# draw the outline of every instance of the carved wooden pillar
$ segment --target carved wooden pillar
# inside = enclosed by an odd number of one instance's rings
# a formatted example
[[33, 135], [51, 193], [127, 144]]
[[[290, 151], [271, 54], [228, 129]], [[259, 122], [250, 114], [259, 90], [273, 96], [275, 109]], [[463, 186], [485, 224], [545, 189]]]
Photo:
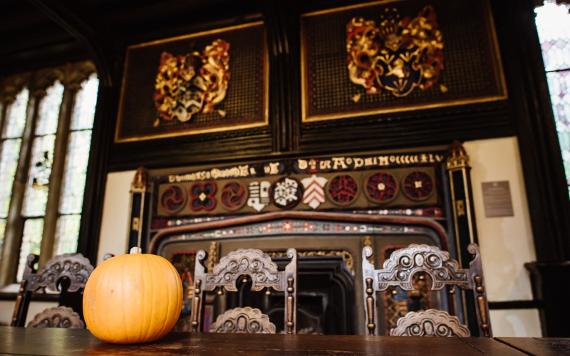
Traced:
[[129, 237], [128, 250], [135, 246], [139, 246], [144, 252], [146, 249], [146, 241], [143, 241], [142, 236], [145, 225], [146, 227], [145, 214], [145, 210], [148, 205], [148, 176], [144, 167], [139, 167], [136, 172], [132, 183], [130, 192], [131, 196]]
[[448, 173], [452, 206], [455, 243], [455, 247], [457, 255], [462, 267], [468, 266], [471, 259], [466, 247], [471, 243], [478, 243], [473, 202], [473, 197], [471, 185], [469, 158], [464, 148], [460, 142], [455, 141], [450, 148], [446, 166]]
[[[468, 251], [468, 246], [472, 243], [478, 243], [472, 192], [470, 172], [469, 157], [463, 146], [460, 142], [456, 141], [451, 144], [447, 160], [446, 167], [448, 174], [450, 193], [451, 197], [455, 248], [457, 258], [462, 268], [468, 267], [472, 257]], [[479, 336], [479, 326], [475, 318], [469, 318], [470, 315], [476, 315], [476, 307], [471, 298], [460, 298], [460, 296], [455, 294], [449, 294], [451, 299], [450, 303], [454, 305], [460, 305], [465, 319], [464, 323], [468, 325], [473, 336]]]

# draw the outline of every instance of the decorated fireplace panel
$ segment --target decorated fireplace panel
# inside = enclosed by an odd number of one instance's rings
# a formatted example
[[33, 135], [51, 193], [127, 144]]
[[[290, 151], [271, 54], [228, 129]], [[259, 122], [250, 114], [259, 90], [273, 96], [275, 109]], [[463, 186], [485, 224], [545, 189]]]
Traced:
[[388, 209], [409, 208], [420, 208], [418, 215], [441, 217], [441, 178], [436, 172], [444, 157], [442, 152], [432, 152], [308, 158], [244, 164], [193, 171], [186, 173], [159, 177], [156, 182], [156, 217], [171, 217], [212, 216], [242, 214], [252, 214], [288, 210], [345, 210]]

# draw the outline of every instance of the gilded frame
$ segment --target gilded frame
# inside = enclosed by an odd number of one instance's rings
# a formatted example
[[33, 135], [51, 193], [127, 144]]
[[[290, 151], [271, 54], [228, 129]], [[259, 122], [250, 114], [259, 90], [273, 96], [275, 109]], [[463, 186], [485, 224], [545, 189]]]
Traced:
[[[269, 122], [269, 58], [267, 46], [267, 34], [262, 20], [249, 23], [177, 36], [151, 41], [133, 45], [127, 47], [119, 100], [119, 104], [115, 129], [114, 142], [119, 143], [134, 142], [150, 140], [203, 134], [254, 128], [268, 126]], [[130, 137], [121, 137], [121, 131], [125, 119], [124, 110], [126, 91], [126, 84], [129, 79], [129, 62], [132, 56], [132, 51], [141, 48], [160, 45], [181, 40], [188, 40], [210, 35], [254, 27], [257, 26], [263, 26], [263, 61], [264, 65], [263, 72], [263, 114], [261, 118], [255, 122], [244, 124], [229, 125], [220, 127], [196, 129], [197, 130], [182, 130], [175, 132], [149, 134]]]
[[[308, 104], [310, 100], [308, 96], [308, 86], [307, 82], [309, 78], [306, 66], [306, 37], [302, 19], [304, 18], [339, 12], [361, 8], [372, 7], [385, 4], [400, 2], [405, 0], [381, 0], [363, 4], [351, 5], [306, 13], [301, 15], [301, 51], [300, 59], [301, 75], [301, 100], [302, 124], [316, 122], [334, 120], [374, 115], [375, 114], [385, 114], [416, 110], [430, 109], [498, 101], [508, 99], [508, 93], [495, 26], [492, 15], [492, 11], [488, 0], [482, 0], [484, 4], [486, 16], [484, 20], [491, 45], [491, 50], [493, 57], [493, 69], [497, 74], [497, 78], [499, 90], [499, 94], [492, 96], [476, 98], [470, 98], [445, 102], [439, 102], [405, 105], [383, 108], [317, 115], [308, 116]], [[350, 85], [348, 81], [346, 85]]]

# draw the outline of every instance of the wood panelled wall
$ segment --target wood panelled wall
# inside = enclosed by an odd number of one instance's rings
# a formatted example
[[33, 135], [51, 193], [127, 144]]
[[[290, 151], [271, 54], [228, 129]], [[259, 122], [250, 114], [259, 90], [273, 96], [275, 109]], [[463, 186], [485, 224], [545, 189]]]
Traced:
[[[29, 0], [89, 49], [98, 69], [101, 81], [94, 135], [94, 152], [90, 161], [83, 223], [81, 231], [80, 249], [94, 260], [99, 233], [105, 177], [109, 171], [132, 169], [142, 165], [148, 168], [157, 168], [219, 163], [276, 157], [290, 157], [300, 154], [323, 154], [444, 144], [456, 140], [469, 140], [516, 135], [519, 139], [538, 261], [560, 261], [570, 259], [570, 211], [563, 171], [539, 44], [534, 22], [534, 0], [491, 0], [492, 8], [509, 94], [508, 100], [496, 102], [401, 113], [377, 115], [301, 125], [300, 68], [300, 15], [310, 11], [352, 4], [356, 1], [318, 0], [294, 1], [265, 0], [251, 1], [227, 1], [227, 7], [200, 1], [201, 10], [183, 14], [179, 6], [172, 6], [172, 16], [162, 16], [149, 23], [143, 21], [127, 31], [115, 32], [107, 26], [97, 25], [97, 21], [69, 3], [43, 0]], [[270, 126], [264, 128], [140, 142], [115, 144], [113, 140], [126, 46], [137, 43], [257, 20], [265, 21], [270, 61]], [[142, 6], [136, 16], [150, 12], [154, 8]], [[167, 8], [170, 2], [162, 2]]]

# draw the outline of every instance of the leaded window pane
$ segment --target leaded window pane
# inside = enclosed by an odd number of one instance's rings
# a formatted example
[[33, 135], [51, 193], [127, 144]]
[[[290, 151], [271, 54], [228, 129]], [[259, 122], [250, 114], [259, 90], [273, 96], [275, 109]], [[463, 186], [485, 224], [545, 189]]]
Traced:
[[57, 130], [60, 108], [63, 96], [64, 86], [58, 81], [57, 81], [46, 90], [46, 95], [43, 97], [39, 106], [39, 113], [35, 131], [35, 135], [40, 135], [55, 134]]
[[7, 112], [6, 121], [2, 137], [5, 138], [19, 138], [22, 136], [23, 132], [26, 122], [26, 116], [29, 94], [28, 89], [24, 88], [16, 97], [15, 101], [7, 107]]
[[54, 253], [56, 254], [69, 253], [74, 253], [77, 249], [77, 243], [78, 239], [81, 215], [79, 214], [72, 215], [65, 215], [58, 218], [56, 230], [55, 243]]
[[536, 8], [536, 24], [541, 43], [553, 109], [568, 187], [570, 197], [570, 18], [569, 7], [565, 5], [558, 5], [552, 0], [546, 0], [544, 6]]
[[92, 74], [89, 79], [82, 83], [82, 87], [77, 94], [71, 121], [71, 130], [78, 130], [91, 129], [93, 125], [99, 82], [96, 74]]
[[6, 225], [6, 219], [0, 219], [0, 251], [2, 251], [4, 237]]
[[90, 148], [91, 134], [91, 130], [78, 131], [71, 132], [69, 137], [68, 152], [66, 159], [62, 190], [62, 195], [60, 201], [59, 213], [63, 214], [74, 214], [81, 213], [83, 200], [87, 166]]
[[24, 270], [27, 257], [30, 253], [36, 254], [40, 253], [41, 242], [44, 222], [43, 218], [37, 218], [33, 219], [26, 219], [24, 224], [23, 237], [21, 246], [20, 251], [19, 262], [17, 274], [17, 281], [21, 280]]
[[21, 139], [7, 139], [2, 143], [0, 161], [0, 218], [4, 218], [7, 217], [11, 198], [14, 177], [17, 168], [21, 143]]
[[550, 71], [570, 68], [570, 16], [568, 12], [568, 7], [561, 5], [557, 5], [551, 1], [545, 1], [545, 5], [536, 9], [536, 22], [543, 52], [543, 56], [546, 70]]
[[48, 195], [49, 180], [51, 172], [53, 159], [53, 154], [55, 139], [55, 135], [35, 136], [32, 148], [32, 158], [30, 166], [28, 181], [25, 192], [22, 215], [26, 217], [44, 216], [46, 207]]
[[560, 145], [562, 152], [567, 180], [567, 183], [570, 187], [570, 70], [562, 72], [553, 72], [547, 73], [547, 75], [553, 108], [556, 120], [556, 124]]

